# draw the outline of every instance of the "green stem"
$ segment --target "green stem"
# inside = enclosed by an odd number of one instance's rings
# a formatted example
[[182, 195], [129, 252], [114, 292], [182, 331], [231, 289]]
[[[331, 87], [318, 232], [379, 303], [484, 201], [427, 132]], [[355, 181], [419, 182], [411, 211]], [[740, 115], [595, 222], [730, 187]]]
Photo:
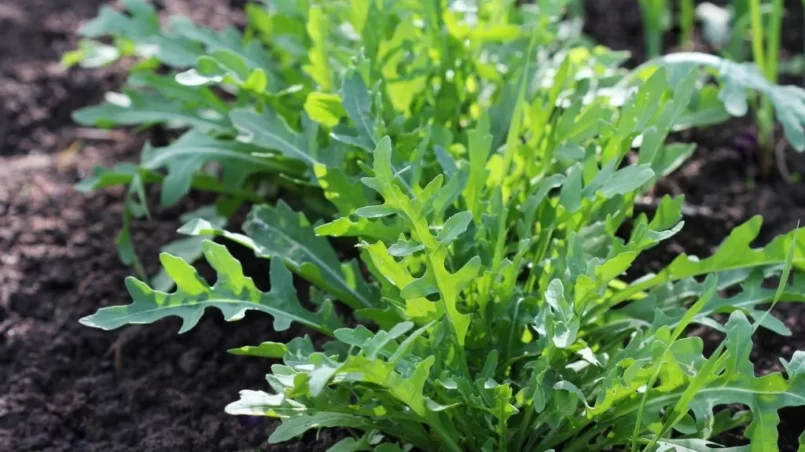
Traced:
[[763, 37], [761, 2], [760, 0], [750, 0], [751, 29], [753, 57], [755, 63], [761, 71], [765, 74], [765, 64], [766, 60], [764, 46], [764, 35]]
[[695, 18], [695, 9], [694, 0], [681, 0], [680, 10], [681, 14], [680, 20], [681, 38], [680, 47], [682, 48], [689, 49], [693, 47]]
[[508, 423], [502, 421], [505, 416], [506, 404], [501, 404], [499, 416], [498, 433], [498, 444], [499, 450], [504, 451], [508, 451]]
[[427, 421], [438, 435], [445, 447], [449, 450], [455, 452], [461, 452], [463, 450], [454, 437], [450, 434], [446, 430], [438, 417], [438, 413], [432, 413], [432, 416], [429, 416]]
[[[518, 331], [520, 331], [520, 325], [517, 321], [519, 314], [520, 307], [523, 301], [523, 297], [518, 297], [514, 305], [514, 312], [512, 318], [512, 326], [509, 333], [506, 343], [503, 362], [507, 364], [511, 362], [511, 358], [512, 348], [516, 338]], [[506, 371], [508, 367], [503, 367], [502, 370]]]
[[778, 67], [781, 35], [782, 19], [784, 7], [783, 0], [773, 0], [773, 7], [769, 24], [768, 25], [768, 34], [766, 40], [767, 49], [766, 72], [765, 74], [769, 82], [774, 83], [778, 82]]
[[[765, 36], [762, 18], [760, 0], [750, 0], [753, 53], [755, 63], [770, 83], [776, 83], [778, 76], [778, 66], [783, 8], [783, 0], [773, 0], [771, 14]], [[761, 161], [761, 169], [763, 176], [770, 176], [773, 164], [774, 128], [773, 107], [768, 98], [763, 97], [757, 113], [758, 133], [758, 139], [762, 154]]]
[[663, 15], [666, 10], [666, 5], [665, 0], [640, 0], [639, 3], [644, 26], [644, 32], [646, 43], [646, 52], [649, 59], [660, 56], [662, 49], [662, 27]]
[[[553, 430], [550, 434], [543, 438], [537, 447], [539, 450], [543, 450], [555, 448], [564, 443], [572, 438], [576, 438], [585, 428], [593, 422], [592, 420], [586, 419], [582, 423], [575, 426], [568, 426], [568, 428], [564, 430]], [[574, 447], [572, 443], [566, 447]], [[602, 424], [600, 428], [605, 428], [606, 426]]]
[[528, 435], [527, 436], [528, 429], [531, 423], [531, 419], [534, 413], [534, 408], [532, 404], [528, 404], [523, 407], [526, 411], [523, 419], [520, 424], [517, 435], [517, 439], [515, 443], [515, 450], [523, 450], [523, 446]]
[[520, 131], [522, 123], [523, 109], [525, 106], [525, 101], [531, 64], [531, 59], [535, 57], [536, 53], [536, 44], [540, 29], [539, 27], [535, 27], [530, 38], [528, 50], [525, 57], [525, 63], [519, 84], [517, 99], [513, 111], [512, 117], [507, 136], [503, 161], [504, 174], [508, 174], [516, 153], [519, 147]]
[[[529, 428], [531, 428], [533, 414], [535, 413], [534, 401], [531, 399], [525, 404], [524, 408], [526, 412], [523, 419], [520, 424], [517, 435], [516, 447], [514, 450], [531, 450], [534, 449], [530, 446], [523, 449], [523, 445], [529, 436]], [[554, 344], [550, 343], [542, 352], [542, 359], [545, 359], [549, 363], [555, 351]], [[538, 380], [537, 384], [544, 379], [545, 372], [551, 367], [547, 366], [539, 374], [533, 375], [534, 379]], [[535, 429], [531, 429], [531, 433], [532, 435]]]

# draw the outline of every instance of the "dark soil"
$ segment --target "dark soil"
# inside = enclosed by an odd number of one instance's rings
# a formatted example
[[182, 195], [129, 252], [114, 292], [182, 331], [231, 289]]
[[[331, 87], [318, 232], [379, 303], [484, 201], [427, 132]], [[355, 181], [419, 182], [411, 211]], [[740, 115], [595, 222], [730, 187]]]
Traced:
[[[103, 132], [79, 128], [69, 119], [73, 109], [99, 102], [105, 90], [117, 89], [126, 77], [122, 66], [99, 70], [64, 70], [58, 63], [61, 53], [76, 46], [75, 30], [84, 21], [94, 16], [103, 0], [0, 0], [0, 383], [0, 451], [161, 451], [320, 450], [333, 442], [329, 433], [289, 448], [266, 445], [272, 422], [232, 417], [222, 411], [245, 388], [264, 388], [269, 362], [226, 354], [227, 349], [268, 339], [272, 319], [256, 315], [234, 325], [221, 321], [220, 316], [208, 315], [194, 331], [178, 337], [179, 321], [171, 320], [150, 326], [105, 332], [80, 326], [78, 319], [105, 305], [129, 303], [122, 280], [132, 272], [118, 260], [113, 243], [121, 222], [121, 191], [112, 190], [87, 196], [73, 190], [72, 185], [87, 175], [93, 166], [136, 159], [144, 140], [121, 131]], [[156, 212], [155, 219], [135, 226], [135, 240], [150, 272], [154, 273], [159, 246], [175, 238], [179, 214], [195, 206], [186, 204], [170, 211]], [[242, 21], [241, 7], [218, 0], [161, 1], [164, 12], [188, 14], [200, 21], [218, 27]], [[120, 370], [116, 369], [113, 350], [116, 343], [122, 344]]]
[[[106, 90], [118, 89], [125, 77], [123, 68], [66, 71], [57, 64], [61, 53], [75, 47], [77, 25], [93, 16], [105, 0], [0, 0], [0, 383], [0, 451], [170, 451], [291, 450], [265, 444], [273, 424], [230, 417], [222, 410], [243, 388], [263, 388], [268, 362], [225, 354], [225, 349], [270, 339], [271, 319], [253, 315], [235, 325], [208, 314], [197, 329], [177, 337], [178, 321], [168, 320], [144, 327], [105, 332], [82, 327], [76, 321], [101, 306], [128, 303], [122, 279], [132, 272], [118, 260], [112, 241], [120, 226], [121, 192], [112, 190], [87, 196], [73, 191], [72, 185], [86, 175], [92, 166], [136, 159], [143, 140], [123, 131], [99, 132], [76, 127], [69, 118], [74, 109], [97, 102]], [[684, 231], [642, 263], [656, 270], [683, 250], [706, 257], [733, 226], [758, 213], [766, 219], [759, 244], [795, 226], [805, 215], [805, 184], [788, 184], [778, 177], [747, 183], [757, 171], [755, 152], [750, 140], [736, 138], [753, 134], [751, 121], [741, 119], [707, 131], [690, 131], [676, 138], [700, 143], [696, 157], [657, 187], [656, 194], [685, 194], [689, 208]], [[635, 52], [635, 63], [642, 58], [642, 32], [635, 0], [591, 0], [586, 2], [590, 35], [606, 45]], [[780, 370], [778, 357], [789, 357], [795, 349], [805, 349], [805, 327], [798, 321], [805, 313], [796, 303], [776, 310], [795, 334], [785, 339], [760, 332], [754, 355], [758, 373]], [[155, 211], [153, 220], [135, 225], [135, 241], [149, 271], [155, 271], [158, 246], [174, 238], [180, 212], [204, 202], [198, 200], [168, 211]], [[218, 0], [164, 0], [157, 3], [165, 13], [182, 13], [216, 27], [242, 22], [241, 2]], [[796, 450], [796, 439], [805, 427], [805, 411], [789, 410], [782, 412], [781, 450]], [[789, 54], [802, 51], [802, 7], [798, 0], [791, 2], [785, 41]], [[322, 449], [333, 441], [326, 433], [294, 446], [299, 450]], [[805, 174], [805, 156], [786, 150], [790, 171]], [[116, 343], [122, 344], [120, 368], [116, 368], [113, 350]], [[650, 210], [654, 198], [646, 198], [644, 208]], [[257, 277], [265, 266], [249, 269]]]

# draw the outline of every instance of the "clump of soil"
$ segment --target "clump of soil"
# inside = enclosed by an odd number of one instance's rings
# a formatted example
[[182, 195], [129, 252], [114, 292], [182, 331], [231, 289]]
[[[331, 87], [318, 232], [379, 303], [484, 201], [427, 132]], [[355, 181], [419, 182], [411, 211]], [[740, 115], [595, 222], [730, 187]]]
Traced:
[[[84, 196], [72, 187], [96, 165], [109, 165], [136, 159], [144, 139], [122, 131], [98, 131], [77, 127], [69, 116], [74, 109], [99, 102], [106, 90], [119, 89], [126, 76], [121, 66], [97, 70], [67, 70], [58, 65], [60, 54], [75, 47], [77, 26], [96, 15], [101, 0], [0, 1], [0, 145], [0, 382], [0, 451], [224, 451], [268, 449], [267, 437], [274, 424], [271, 420], [235, 418], [224, 413], [225, 404], [237, 399], [239, 390], [264, 388], [270, 362], [226, 354], [226, 349], [266, 340], [272, 330], [270, 317], [252, 316], [234, 325], [223, 322], [218, 314], [209, 313], [193, 332], [177, 337], [179, 322], [173, 319], [144, 327], [105, 332], [81, 326], [77, 320], [103, 306], [130, 302], [122, 280], [132, 272], [117, 259], [113, 240], [120, 228], [122, 191], [113, 190]], [[153, 220], [135, 224], [135, 241], [150, 273], [156, 270], [159, 246], [175, 238], [179, 215], [204, 200], [197, 200], [168, 211], [157, 211]], [[242, 20], [242, 7], [215, 0], [167, 1], [158, 5], [167, 13], [192, 13], [195, 19], [220, 28]], [[334, 437], [326, 434], [286, 448], [271, 445], [271, 450], [322, 450]], [[114, 344], [123, 344], [119, 369], [115, 366]], [[267, 273], [265, 266], [250, 269]]]

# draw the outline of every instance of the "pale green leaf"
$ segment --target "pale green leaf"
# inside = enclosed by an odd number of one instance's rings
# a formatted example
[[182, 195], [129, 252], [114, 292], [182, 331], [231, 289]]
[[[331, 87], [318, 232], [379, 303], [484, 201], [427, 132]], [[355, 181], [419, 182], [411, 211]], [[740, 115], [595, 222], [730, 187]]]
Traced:
[[368, 418], [344, 413], [332, 412], [321, 412], [311, 415], [305, 415], [284, 420], [274, 431], [269, 438], [269, 443], [274, 444], [281, 443], [299, 437], [309, 430], [331, 427], [341, 427], [363, 429], [368, 429], [372, 428], [374, 424]]
[[128, 91], [124, 94], [109, 93], [106, 97], [107, 101], [101, 105], [84, 108], [73, 113], [73, 119], [78, 123], [106, 128], [121, 125], [148, 125], [158, 123], [167, 123], [175, 127], [195, 127], [202, 131], [223, 131], [230, 130], [231, 126], [228, 119], [211, 110], [206, 112], [187, 106], [180, 102], [167, 100], [157, 95]]
[[[783, 127], [785, 136], [794, 148], [800, 151], [805, 150], [805, 90], [796, 86], [780, 86], [768, 81], [754, 64], [748, 63], [738, 63], [712, 55], [692, 52], [688, 53], [683, 52], [667, 55], [658, 59], [657, 63], [672, 66], [687, 66], [696, 65], [708, 67], [716, 71], [722, 86], [719, 97], [728, 112], [734, 116], [744, 116], [748, 110], [747, 90], [754, 90], [766, 96], [773, 106], [778, 120]], [[645, 64], [657, 64], [652, 61]]]
[[444, 245], [446, 245], [456, 240], [460, 235], [464, 233], [469, 225], [472, 221], [472, 213], [468, 211], [464, 211], [456, 214], [447, 219], [436, 237], [438, 241]]
[[198, 323], [206, 308], [211, 307], [219, 309], [227, 321], [241, 320], [247, 310], [258, 310], [274, 316], [274, 330], [281, 331], [287, 330], [293, 321], [325, 333], [330, 333], [341, 325], [330, 303], [323, 304], [318, 312], [311, 312], [302, 307], [297, 298], [290, 273], [279, 260], [271, 265], [271, 290], [266, 293], [258, 290], [251, 279], [244, 275], [240, 263], [231, 256], [224, 246], [207, 241], [204, 245], [204, 256], [218, 274], [218, 281], [212, 288], [199, 276], [195, 269], [182, 260], [167, 254], [162, 254], [161, 259], [166, 270], [177, 286], [176, 292], [171, 293], [157, 292], [135, 278], [127, 278], [126, 285], [134, 301], [131, 305], [104, 308], [92, 315], [81, 319], [82, 324], [107, 330], [118, 328], [124, 325], [151, 323], [168, 316], [176, 316], [182, 319], [181, 333], [188, 331]]
[[343, 104], [345, 110], [348, 116], [353, 123], [358, 133], [357, 142], [366, 150], [373, 150], [377, 143], [375, 136], [375, 123], [371, 113], [372, 101], [371, 97], [362, 77], [357, 71], [353, 71], [349, 76], [345, 78], [342, 90]]
[[148, 148], [143, 156], [142, 167], [151, 170], [166, 168], [168, 173], [163, 182], [161, 194], [161, 201], [164, 206], [170, 206], [176, 203], [190, 191], [195, 173], [208, 163], [217, 162], [223, 166], [222, 177], [224, 186], [233, 191], [237, 191], [247, 178], [255, 174], [271, 174], [282, 173], [289, 176], [300, 176], [304, 170], [304, 165], [297, 161], [285, 159], [281, 156], [269, 157], [257, 157], [253, 154], [262, 151], [261, 147], [229, 140], [218, 140], [193, 129], [168, 146], [161, 148]]
[[313, 5], [307, 13], [307, 22], [306, 29], [309, 36], [313, 43], [308, 52], [308, 64], [303, 66], [303, 70], [310, 75], [322, 90], [327, 91], [331, 91], [333, 87], [333, 70], [329, 61], [329, 47], [328, 42], [329, 20], [325, 13], [319, 5]]
[[785, 264], [790, 248], [794, 249], [792, 259], [794, 268], [802, 268], [805, 263], [805, 236], [794, 231], [776, 238], [769, 244], [761, 248], [752, 248], [751, 244], [758, 236], [762, 222], [762, 217], [756, 216], [734, 229], [719, 247], [714, 255], [705, 259], [700, 259], [683, 254], [679, 256], [661, 272], [649, 278], [635, 282], [626, 289], [618, 293], [613, 299], [619, 301], [626, 300], [634, 294], [667, 281], [674, 281], [685, 278], [711, 273], [731, 270], [746, 269]]
[[343, 272], [335, 251], [325, 238], [318, 236], [303, 214], [294, 212], [285, 203], [281, 202], [275, 207], [264, 205], [255, 207], [250, 214], [243, 228], [251, 240], [250, 245], [258, 257], [279, 258], [294, 271], [347, 304], [354, 307], [366, 307], [375, 305], [376, 301], [368, 288], [356, 286], [349, 282]]
[[278, 152], [287, 158], [296, 159], [304, 162], [311, 166], [316, 164], [317, 160], [309, 150], [307, 140], [302, 134], [291, 129], [283, 117], [279, 116], [269, 108], [265, 108], [262, 114], [255, 111], [246, 109], [234, 110], [229, 114], [234, 126], [241, 133], [238, 140], [256, 147]]

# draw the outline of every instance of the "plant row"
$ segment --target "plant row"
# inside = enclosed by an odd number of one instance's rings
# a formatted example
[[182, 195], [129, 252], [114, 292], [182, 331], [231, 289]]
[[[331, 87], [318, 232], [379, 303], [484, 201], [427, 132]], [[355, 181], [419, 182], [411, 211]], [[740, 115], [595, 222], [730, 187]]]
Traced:
[[[230, 352], [273, 360], [265, 391], [246, 390], [226, 409], [230, 414], [281, 418], [270, 442], [295, 440], [311, 429], [342, 428], [351, 433], [329, 450], [571, 451], [582, 450], [711, 450], [725, 432], [743, 432], [752, 451], [776, 450], [780, 408], [805, 405], [805, 352], [795, 352], [784, 364], [785, 372], [756, 377], [750, 357], [753, 333], [762, 328], [784, 336], [792, 333], [765, 308], [771, 303], [802, 300], [805, 238], [793, 231], [760, 248], [751, 247], [763, 223], [759, 216], [735, 228], [710, 258], [680, 255], [658, 273], [646, 273], [638, 257], [684, 228], [683, 197], [656, 198], [649, 213], [635, 213], [635, 203], [693, 154], [696, 145], [666, 142], [671, 131], [715, 124], [745, 113], [758, 98], [769, 104], [793, 147], [804, 148], [805, 90], [773, 84], [756, 67], [705, 54], [682, 53], [651, 60], [630, 72], [620, 67], [629, 55], [593, 45], [580, 34], [580, 20], [568, 11], [568, 0], [543, 0], [516, 7], [506, 0], [474, 2], [362, 0], [322, 1], [288, 0], [246, 5], [246, 31], [204, 29], [179, 16], [162, 25], [154, 8], [140, 0], [125, 0], [126, 12], [106, 8], [81, 31], [87, 39], [64, 61], [89, 67], [125, 60], [132, 66], [126, 90], [74, 115], [83, 125], [175, 128], [166, 146], [145, 146], [140, 163], [99, 169], [78, 188], [90, 190], [126, 185], [124, 226], [117, 242], [121, 257], [139, 274], [125, 281], [133, 303], [101, 309], [81, 322], [104, 330], [179, 316], [182, 333], [194, 328], [209, 307], [233, 322], [256, 310], [273, 318], [273, 330], [298, 332], [287, 344], [271, 341], [271, 335]], [[186, 215], [181, 240], [166, 245], [160, 274], [147, 278], [131, 239], [131, 221], [149, 215], [149, 192], [157, 186], [161, 206], [171, 206], [195, 191], [216, 193], [217, 203]], [[234, 242], [271, 261], [270, 274], [247, 276], [225, 244]], [[721, 332], [724, 340], [707, 354], [701, 338], [687, 334], [695, 324]], [[218, 274], [215, 283], [203, 279], [191, 264], [203, 258]], [[244, 225], [232, 224], [237, 211], [250, 211]], [[260, 290], [252, 277], [271, 283], [268, 291]], [[779, 279], [777, 290], [763, 283]]]

